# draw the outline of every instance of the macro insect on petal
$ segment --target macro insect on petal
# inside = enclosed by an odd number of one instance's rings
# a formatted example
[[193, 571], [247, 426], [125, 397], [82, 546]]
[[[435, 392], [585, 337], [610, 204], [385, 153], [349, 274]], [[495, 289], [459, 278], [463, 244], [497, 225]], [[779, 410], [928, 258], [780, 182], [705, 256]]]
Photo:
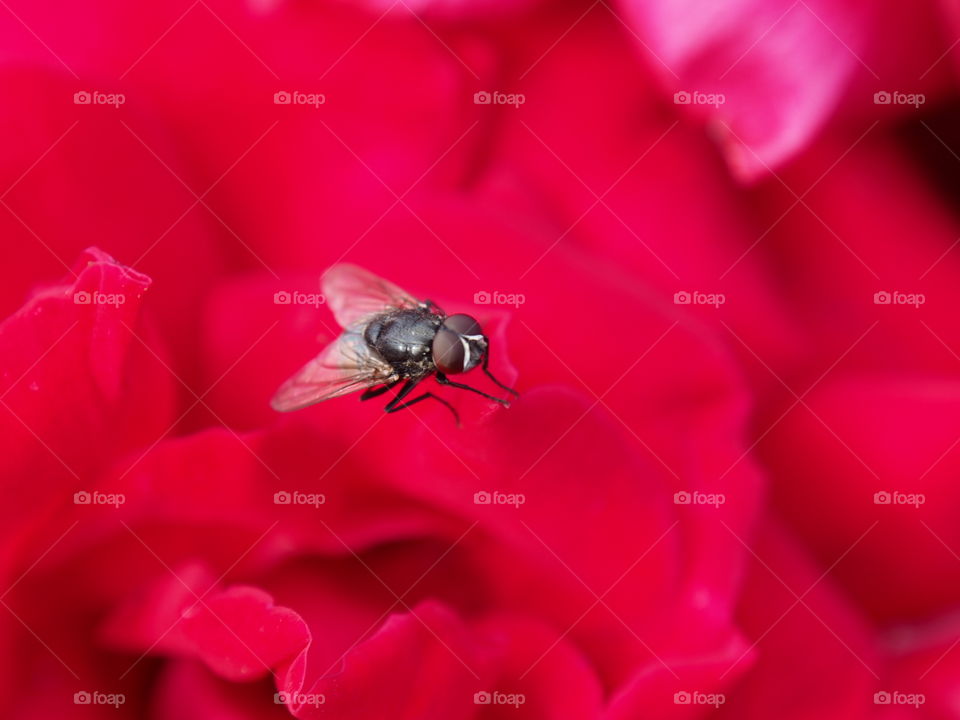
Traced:
[[409, 397], [424, 380], [434, 377], [439, 384], [473, 392], [507, 407], [508, 400], [491, 395], [469, 385], [451, 380], [448, 376], [465, 373], [479, 366], [498, 387], [515, 396], [519, 393], [497, 380], [489, 369], [490, 342], [477, 320], [466, 314], [447, 315], [432, 301], [418, 299], [382, 278], [352, 264], [337, 264], [323, 278], [323, 290], [336, 321], [344, 329], [338, 337], [280, 387], [270, 403], [274, 409], [283, 412], [298, 410], [329, 399], [360, 391], [362, 402], [381, 395], [400, 385], [399, 389], [385, 407], [387, 413], [395, 412], [431, 398], [448, 407], [460, 424], [457, 412], [447, 400], [429, 391]]

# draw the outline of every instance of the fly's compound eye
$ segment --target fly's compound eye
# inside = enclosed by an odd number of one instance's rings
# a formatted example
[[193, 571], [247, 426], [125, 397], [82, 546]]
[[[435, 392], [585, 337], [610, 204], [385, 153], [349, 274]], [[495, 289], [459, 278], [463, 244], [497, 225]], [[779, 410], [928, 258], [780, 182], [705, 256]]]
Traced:
[[443, 374], [455, 374], [465, 372], [477, 366], [486, 347], [486, 339], [478, 322], [470, 316], [463, 314], [457, 314], [446, 318], [434, 338], [432, 349], [434, 363]]
[[458, 334], [466, 336], [469, 339], [477, 339], [483, 336], [482, 329], [477, 321], [469, 315], [463, 314], [456, 314], [445, 318], [442, 326]]
[[456, 374], [464, 371], [465, 360], [468, 356], [469, 347], [459, 334], [445, 327], [441, 327], [434, 337], [432, 345], [432, 354], [434, 363], [443, 374]]

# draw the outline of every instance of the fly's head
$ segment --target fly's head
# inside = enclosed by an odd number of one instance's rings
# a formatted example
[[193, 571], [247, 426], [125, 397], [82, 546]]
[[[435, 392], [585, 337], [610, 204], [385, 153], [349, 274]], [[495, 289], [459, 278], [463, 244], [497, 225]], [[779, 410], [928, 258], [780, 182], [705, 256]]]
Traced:
[[445, 374], [455, 374], [467, 372], [480, 364], [488, 348], [488, 341], [477, 321], [469, 315], [457, 314], [446, 317], [435, 335], [432, 345], [432, 355], [434, 363], [439, 371]]

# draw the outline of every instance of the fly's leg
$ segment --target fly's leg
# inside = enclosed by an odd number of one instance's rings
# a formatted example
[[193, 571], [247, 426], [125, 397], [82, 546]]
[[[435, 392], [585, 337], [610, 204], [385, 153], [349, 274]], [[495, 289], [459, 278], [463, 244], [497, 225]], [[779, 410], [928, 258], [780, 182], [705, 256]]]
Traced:
[[408, 379], [403, 386], [389, 403], [384, 408], [386, 413], [392, 413], [409, 407], [419, 402], [428, 398], [432, 398], [442, 403], [453, 413], [458, 427], [460, 427], [460, 421], [458, 413], [450, 403], [432, 393], [427, 392], [401, 404], [399, 404], [425, 377], [414, 379]]
[[388, 391], [398, 384], [402, 380], [398, 379], [389, 383], [387, 383], [379, 387], [367, 389], [360, 397], [360, 401], [365, 401], [379, 396]]
[[471, 391], [488, 399], [499, 403], [509, 408], [509, 402], [500, 398], [495, 397], [468, 385], [452, 381], [443, 374], [438, 372], [436, 375], [436, 379], [439, 384], [457, 388]]
[[519, 393], [513, 389], [500, 382], [491, 372], [488, 367], [489, 361], [489, 349], [484, 354], [482, 366], [483, 371], [495, 384], [517, 397], [519, 397]]

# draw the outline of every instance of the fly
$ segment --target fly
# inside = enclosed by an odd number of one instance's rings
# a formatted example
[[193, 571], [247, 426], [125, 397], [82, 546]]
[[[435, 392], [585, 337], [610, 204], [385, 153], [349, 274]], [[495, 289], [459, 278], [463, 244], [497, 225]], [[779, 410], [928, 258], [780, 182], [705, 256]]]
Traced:
[[465, 373], [479, 366], [496, 385], [516, 397], [518, 393], [497, 380], [488, 368], [490, 343], [476, 320], [467, 314], [447, 315], [430, 300], [419, 300], [387, 281], [355, 265], [337, 264], [326, 273], [322, 284], [325, 297], [343, 333], [281, 386], [271, 401], [271, 407], [282, 412], [297, 410], [336, 397], [362, 390], [361, 402], [382, 395], [402, 383], [401, 387], [384, 408], [387, 413], [396, 412], [429, 398], [436, 399], [452, 411], [459, 426], [459, 415], [448, 401], [428, 391], [407, 399], [423, 381], [433, 376], [439, 384], [470, 391], [508, 407], [509, 402], [468, 385], [450, 380], [448, 376]]

